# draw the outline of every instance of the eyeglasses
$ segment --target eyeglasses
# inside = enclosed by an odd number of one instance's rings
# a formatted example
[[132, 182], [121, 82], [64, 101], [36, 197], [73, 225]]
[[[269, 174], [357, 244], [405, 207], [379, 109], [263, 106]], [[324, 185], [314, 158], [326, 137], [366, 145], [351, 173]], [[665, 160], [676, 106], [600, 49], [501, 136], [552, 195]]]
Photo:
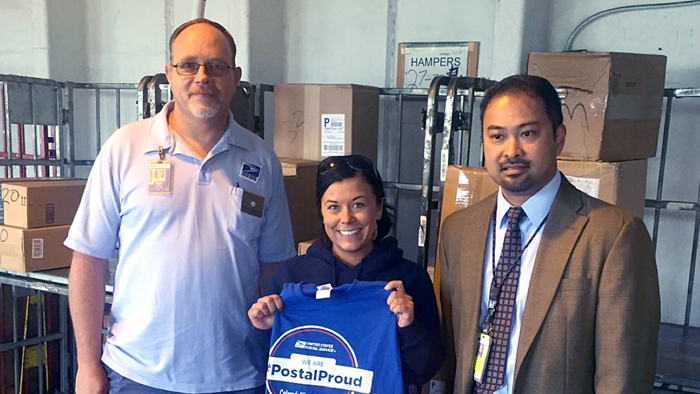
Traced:
[[196, 62], [181, 62], [171, 66], [176, 68], [178, 74], [182, 76], [192, 76], [197, 74], [201, 66], [204, 66], [206, 74], [209, 76], [216, 77], [223, 76], [227, 73], [229, 69], [234, 69], [235, 67], [222, 62], [215, 62], [200, 64]]
[[349, 155], [347, 156], [332, 156], [325, 159], [319, 164], [318, 171], [319, 175], [332, 171], [344, 165], [355, 171], [360, 171], [377, 176], [378, 174], [372, 162], [367, 157], [360, 155]]

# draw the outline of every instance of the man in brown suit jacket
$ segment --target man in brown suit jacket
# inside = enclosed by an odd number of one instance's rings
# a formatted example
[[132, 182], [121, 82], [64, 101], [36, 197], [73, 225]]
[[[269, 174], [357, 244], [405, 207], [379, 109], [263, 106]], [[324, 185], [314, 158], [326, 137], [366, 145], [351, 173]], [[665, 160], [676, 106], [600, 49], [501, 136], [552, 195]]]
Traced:
[[[653, 387], [660, 309], [658, 279], [652, 243], [643, 222], [630, 214], [578, 191], [556, 170], [556, 157], [561, 151], [566, 137], [559, 98], [549, 82], [539, 77], [514, 76], [502, 81], [489, 91], [482, 102], [482, 122], [485, 160], [488, 173], [500, 186], [499, 192], [478, 203], [447, 218], [442, 231], [440, 248], [442, 267], [441, 297], [448, 355], [446, 368], [449, 381], [454, 384], [454, 393], [491, 392], [507, 394], [574, 393], [650, 393]], [[498, 213], [510, 206], [523, 206], [526, 215], [536, 217], [533, 202], [545, 211], [545, 216], [522, 234], [522, 245], [531, 240], [522, 255], [517, 297], [510, 335], [505, 377], [500, 387], [485, 390], [473, 381], [479, 334], [483, 331], [496, 260], [496, 241], [503, 242], [503, 235], [492, 240]], [[486, 358], [486, 370], [494, 367], [493, 360]]]

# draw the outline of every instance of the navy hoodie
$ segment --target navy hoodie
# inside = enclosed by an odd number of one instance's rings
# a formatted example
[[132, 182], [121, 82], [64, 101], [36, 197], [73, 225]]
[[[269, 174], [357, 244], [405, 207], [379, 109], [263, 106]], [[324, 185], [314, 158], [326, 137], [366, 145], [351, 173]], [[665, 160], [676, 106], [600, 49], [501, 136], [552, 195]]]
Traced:
[[[335, 287], [358, 280], [367, 281], [382, 281], [401, 280], [408, 295], [412, 296], [414, 304], [414, 320], [411, 325], [398, 329], [403, 375], [407, 388], [409, 384], [423, 385], [434, 375], [441, 366], [445, 357], [437, 307], [432, 283], [426, 272], [416, 264], [403, 258], [403, 251], [398, 248], [396, 238], [386, 237], [376, 243], [374, 248], [358, 265], [351, 267], [343, 263], [331, 254], [331, 250], [320, 239], [315, 241], [304, 256], [298, 256], [286, 261], [265, 288], [265, 295], [279, 294], [286, 282], [296, 283], [305, 282], [321, 285], [329, 283]], [[271, 330], [258, 330], [253, 328], [247, 342], [247, 346], [256, 367], [261, 372], [266, 372]]]

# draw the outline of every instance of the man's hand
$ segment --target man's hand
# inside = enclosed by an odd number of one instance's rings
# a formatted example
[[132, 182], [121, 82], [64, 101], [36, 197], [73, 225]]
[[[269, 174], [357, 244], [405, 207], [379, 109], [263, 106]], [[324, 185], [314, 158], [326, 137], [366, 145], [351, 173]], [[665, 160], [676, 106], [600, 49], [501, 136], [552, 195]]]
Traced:
[[101, 364], [91, 365], [79, 366], [76, 376], [75, 385], [75, 394], [107, 394], [109, 390], [109, 385], [106, 373]]
[[387, 300], [387, 304], [389, 305], [390, 309], [397, 317], [397, 325], [401, 328], [406, 327], [412, 324], [414, 319], [414, 303], [412, 297], [406, 293], [402, 281], [398, 280], [390, 281], [385, 287], [385, 290], [397, 290], [390, 294]]
[[256, 303], [252, 305], [248, 312], [249, 319], [254, 327], [261, 330], [267, 330], [271, 328], [274, 320], [274, 313], [279, 310], [282, 310], [283, 304], [279, 295], [270, 295], [258, 299]]

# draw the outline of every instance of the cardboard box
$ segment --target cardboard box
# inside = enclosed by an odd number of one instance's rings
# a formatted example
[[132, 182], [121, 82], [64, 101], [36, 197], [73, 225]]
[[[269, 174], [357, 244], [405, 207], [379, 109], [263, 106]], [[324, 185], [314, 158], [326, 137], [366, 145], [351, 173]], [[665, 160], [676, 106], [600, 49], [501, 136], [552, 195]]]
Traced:
[[562, 106], [567, 133], [566, 143], [559, 158], [568, 160], [601, 161], [622, 161], [648, 158], [656, 156], [659, 125], [663, 98], [666, 64], [666, 56], [623, 53], [530, 53], [528, 64], [528, 74], [547, 78], [555, 87], [563, 90], [564, 97]]
[[310, 240], [306, 241], [303, 241], [298, 243], [297, 251], [299, 256], [306, 254], [306, 252], [312, 244], [313, 244], [314, 240]]
[[[465, 208], [477, 202], [498, 191], [499, 187], [490, 177], [486, 169], [471, 167], [450, 165], [447, 170], [443, 193], [441, 208], [440, 227], [444, 223], [445, 219], [451, 214], [457, 211]], [[435, 267], [432, 275], [438, 306], [440, 305], [440, 257], [438, 253], [435, 259]], [[438, 235], [438, 244], [442, 232], [441, 230]]]
[[300, 158], [319, 161], [328, 156], [358, 154], [366, 156], [376, 163], [377, 153], [379, 89], [374, 87], [354, 85], [327, 85], [279, 84], [275, 87], [274, 149], [279, 157]]
[[[0, 178], [0, 190], [2, 190], [2, 184], [8, 182], [24, 182], [28, 181], [47, 180], [52, 180], [73, 179], [77, 178]], [[0, 202], [0, 225], [4, 223], [4, 204]]]
[[318, 162], [300, 159], [280, 158], [282, 168], [292, 224], [294, 239], [295, 244], [307, 240], [314, 239], [320, 235], [321, 227], [321, 223], [320, 214], [315, 201], [315, 186]]
[[24, 228], [33, 228], [71, 224], [82, 197], [86, 181], [81, 179], [29, 180], [25, 179], [20, 181], [7, 181], [2, 184], [2, 191], [4, 211], [4, 224]]
[[4, 225], [0, 225], [0, 268], [18, 271], [36, 271], [66, 267], [70, 266], [72, 254], [70, 250], [63, 245], [68, 233], [70, 225], [57, 226], [32, 229], [26, 229]]
[[494, 193], [498, 190], [498, 186], [490, 177], [486, 169], [471, 167], [449, 165], [447, 171], [442, 200], [441, 223], [443, 223], [447, 216], [456, 211], [467, 207], [483, 199], [489, 195]]
[[559, 169], [574, 186], [592, 196], [631, 212], [636, 216], [643, 218], [646, 189], [647, 167], [647, 159], [622, 162], [597, 162], [567, 161], [559, 160], [557, 164]]

